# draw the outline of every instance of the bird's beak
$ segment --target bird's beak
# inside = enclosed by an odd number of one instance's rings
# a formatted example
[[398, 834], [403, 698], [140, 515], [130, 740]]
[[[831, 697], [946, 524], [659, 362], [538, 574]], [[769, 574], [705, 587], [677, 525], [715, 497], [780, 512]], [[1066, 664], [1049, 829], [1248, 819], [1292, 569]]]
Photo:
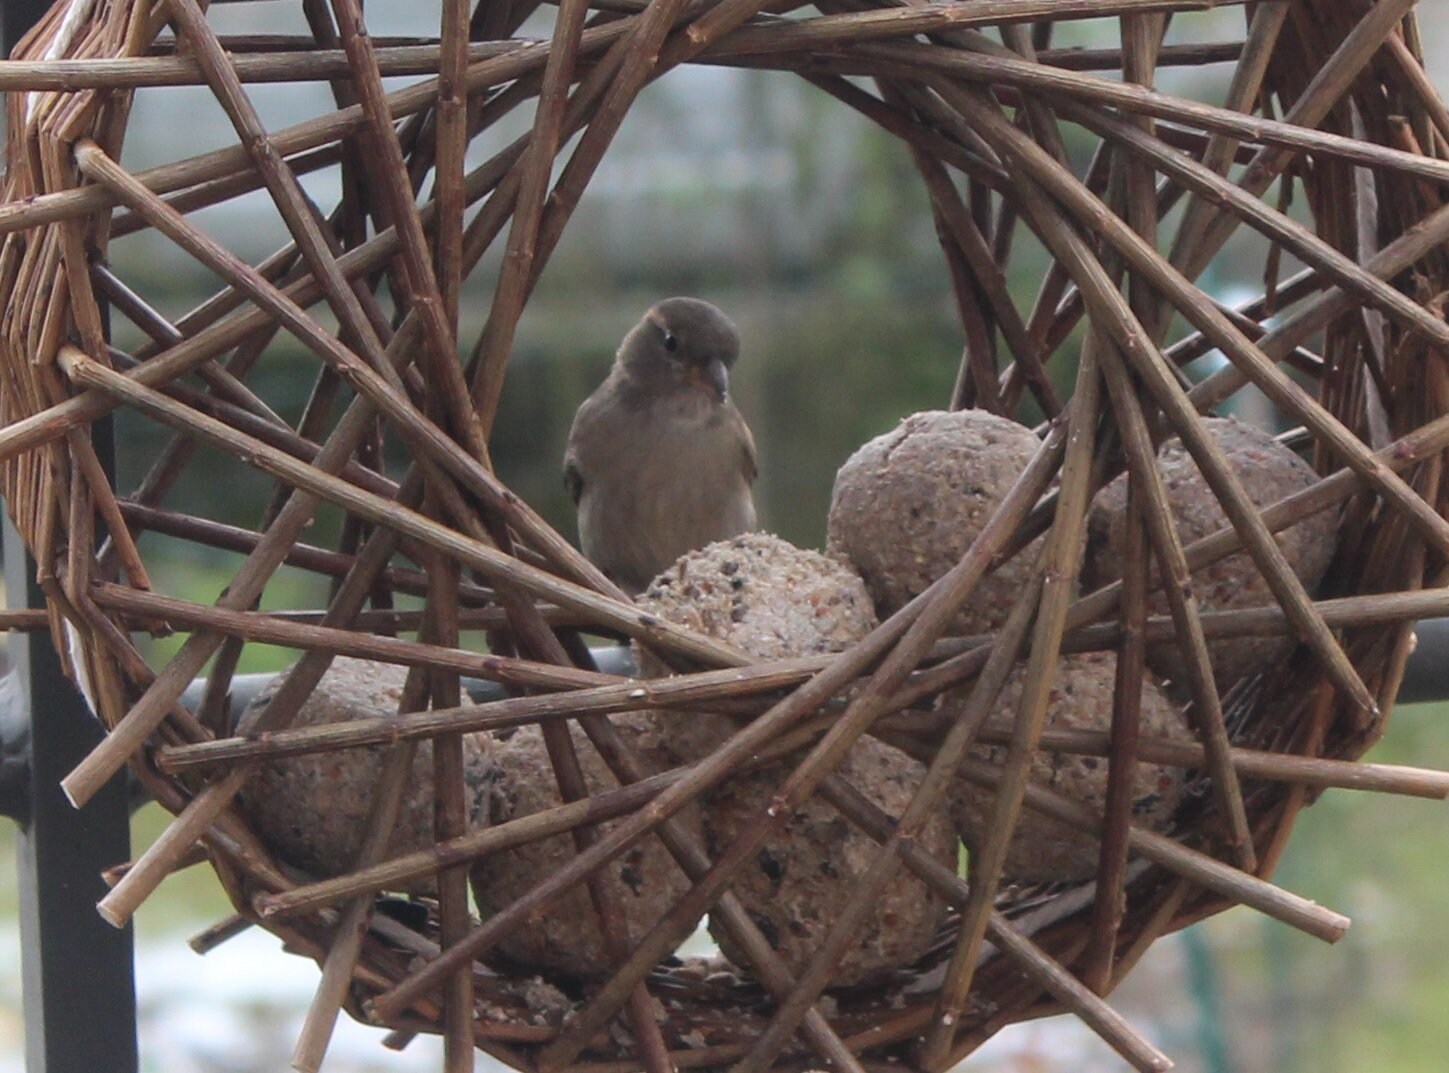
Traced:
[[728, 369], [720, 359], [712, 357], [703, 363], [694, 366], [692, 370], [694, 380], [697, 385], [712, 392], [716, 398], [722, 401], [728, 396]]

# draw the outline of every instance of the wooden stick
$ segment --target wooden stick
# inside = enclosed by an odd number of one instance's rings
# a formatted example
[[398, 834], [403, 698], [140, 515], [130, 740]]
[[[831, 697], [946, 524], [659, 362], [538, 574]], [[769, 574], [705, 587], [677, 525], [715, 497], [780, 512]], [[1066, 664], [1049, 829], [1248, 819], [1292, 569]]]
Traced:
[[1192, 709], [1193, 722], [1208, 750], [1214, 797], [1228, 830], [1228, 840], [1240, 868], [1250, 872], [1256, 869], [1256, 859], [1241, 790], [1227, 756], [1230, 746], [1227, 728], [1188, 566], [1146, 423], [1137, 403], [1133, 386], [1117, 353], [1111, 353], [1104, 363], [1109, 388], [1132, 475], [1145, 492], [1142, 516], [1156, 559], [1165, 575], [1161, 588], [1167, 596], [1177, 634], [1178, 646], [1185, 656], [1194, 703]]
[[[433, 739], [434, 840], [441, 841], [464, 834], [469, 828], [463, 735], [456, 731]], [[474, 1009], [473, 967], [469, 965], [457, 971], [444, 987], [444, 1073], [471, 1073], [474, 1067], [473, 1031]], [[437, 555], [430, 571], [429, 615], [423, 637], [454, 645], [458, 644], [457, 585], [460, 571], [455, 563]], [[459, 866], [442, 870], [437, 877], [439, 908], [439, 947], [443, 950], [464, 938], [470, 925], [468, 867]], [[461, 687], [458, 675], [434, 670], [414, 675], [426, 688], [434, 707], [455, 707], [461, 702]], [[412, 758], [398, 758], [399, 767]], [[384, 856], [380, 850], [374, 859]]]
[[202, 930], [188, 939], [188, 946], [196, 953], [203, 956], [224, 943], [250, 929], [253, 925], [252, 921], [238, 914], [232, 914], [226, 918]]
[[[1234, 63], [1238, 67], [1242, 66], [1241, 58], [1245, 52], [1245, 44], [1240, 42], [1221, 42], [1164, 45], [1157, 52], [1157, 65], [1163, 67], [1185, 66], [1196, 67], [1219, 63]], [[1074, 47], [1046, 48], [1037, 51], [1036, 62], [1078, 71], [1116, 71], [1121, 69], [1124, 61], [1123, 49]], [[1268, 0], [1280, 3], [1285, 0]]]
[[[222, 640], [218, 635], [194, 634], [151, 684], [144, 696], [62, 784], [77, 802], [85, 800], [116, 771], [165, 717], [168, 709]], [[292, 496], [218, 602], [235, 610], [249, 605], [284, 558], [289, 547], [312, 516], [318, 501], [313, 496]], [[369, 423], [369, 410], [359, 399], [349, 411], [307, 472], [326, 475], [343, 467]], [[84, 366], [103, 368], [73, 348], [66, 348], [60, 358], [65, 368], [72, 371]], [[111, 383], [130, 384], [126, 377], [105, 369]], [[193, 430], [190, 421], [180, 424], [183, 431]]]
[[289, 621], [264, 612], [242, 611], [137, 591], [110, 583], [96, 583], [90, 590], [99, 605], [142, 615], [153, 615], [260, 643], [283, 645], [306, 651], [325, 651], [354, 658], [458, 672], [520, 688], [555, 690], [594, 687], [619, 681], [612, 676], [562, 666], [365, 633], [354, 630]]
[[[930, 188], [936, 191], [935, 202], [945, 222], [951, 229], [965, 263], [969, 266], [972, 277], [987, 299], [1004, 338], [1021, 368], [1023, 375], [1047, 417], [1054, 417], [1062, 410], [1062, 404], [1045, 369], [1045, 355], [1028, 332], [1011, 300], [1004, 277], [979, 229], [959, 201], [945, 196], [947, 190], [953, 190], [944, 168], [939, 162], [918, 149], [913, 149], [919, 166]], [[993, 383], [990, 397], [995, 399], [997, 392]]]
[[[322, 968], [321, 978], [303, 1021], [291, 1058], [292, 1067], [302, 1073], [317, 1073], [329, 1045], [338, 1015], [347, 996], [374, 907], [371, 898], [357, 898], [343, 910]], [[382, 775], [357, 862], [358, 867], [366, 867], [383, 857], [392, 839], [411, 773], [414, 748], [409, 744], [400, 744], [392, 749], [382, 763]]]
[[[589, 8], [587, 0], [563, 0], [560, 8], [528, 144], [518, 165], [518, 191], [503, 260], [490, 309], [473, 357], [478, 376], [495, 377], [511, 349], [534, 269], [538, 237], [554, 163], [564, 137], [569, 88], [575, 77], [579, 46]], [[491, 385], [479, 389], [491, 394]]]
[[176, 818], [135, 862], [133, 867], [97, 905], [97, 911], [107, 922], [118, 928], [125, 926], [141, 903], [172, 870], [173, 862], [184, 856], [189, 848], [213, 826], [247, 777], [249, 769], [244, 767], [230, 773], [217, 782], [209, 785], [191, 799]]
[[[1128, 833], [1132, 812], [1146, 662], [1145, 625], [1151, 559], [1143, 503], [1149, 492], [1142, 475], [1129, 468], [1125, 509], [1123, 599], [1120, 619], [1124, 638], [1116, 653], [1103, 833], [1099, 853], [1089, 935], [1080, 973], [1083, 982], [1098, 994], [1105, 994], [1127, 901]], [[1157, 199], [1151, 173], [1142, 162], [1115, 154], [1112, 163], [1122, 177], [1120, 193], [1125, 203], [1125, 216], [1140, 235], [1155, 244], [1158, 226]], [[1151, 86], [1163, 25], [1138, 18], [1122, 20], [1124, 60], [1123, 75], [1132, 81]], [[1132, 308], [1139, 318], [1151, 316], [1152, 290], [1135, 275], [1129, 283]], [[1114, 409], [1122, 410], [1120, 364], [1112, 362], [1110, 385]], [[1127, 424], [1134, 425], [1145, 416], [1130, 403]], [[1152, 120], [1136, 116], [1136, 124], [1151, 133]], [[1119, 435], [1131, 435], [1119, 418]], [[1151, 436], [1145, 436], [1149, 455]]]
[[[540, 206], [537, 224], [530, 220], [520, 237], [532, 246], [530, 277], [500, 282], [501, 316], [516, 318], [582, 193], [633, 101], [660, 61], [662, 42], [682, 13], [686, 0], [654, 0], [636, 19], [594, 75], [609, 74], [608, 82], [597, 76], [581, 88], [568, 115], [558, 119], [559, 129], [553, 129], [554, 117], [550, 116], [543, 135], [558, 137], [563, 129], [575, 129], [587, 122], [578, 144], [559, 177], [546, 206]], [[480, 343], [479, 358], [475, 365], [471, 397], [485, 428], [491, 429], [500, 399], [506, 353], [501, 344], [511, 340], [512, 329], [500, 322], [495, 326], [491, 320]], [[481, 348], [486, 341], [492, 348], [484, 365]], [[577, 47], [572, 40], [565, 42], [570, 49]], [[541, 156], [531, 162], [537, 170]]]
[[1020, 705], [1003, 783], [994, 796], [990, 833], [980, 852], [972, 855], [970, 896], [962, 915], [946, 976], [936, 1000], [934, 1018], [921, 1047], [922, 1061], [927, 1068], [938, 1066], [954, 1039], [956, 1023], [964, 1010], [1010, 839], [1019, 817], [1030, 757], [1043, 727], [1050, 688], [1056, 676], [1058, 652], [1071, 590], [1074, 586], [1091, 479], [1091, 461], [1101, 388], [1097, 364], [1091, 348], [1086, 348], [1080, 365], [1072, 405], [1062, 483], [1063, 502], [1040, 559], [1043, 584], [1022, 685]]
[[[123, 281], [114, 275], [106, 265], [96, 264], [91, 267], [91, 275], [113, 309], [122, 313], [155, 341], [163, 345], [173, 345], [182, 341], [184, 334], [150, 306]], [[285, 422], [228, 370], [208, 361], [195, 371], [220, 398], [245, 410], [255, 417], [277, 425], [285, 426]], [[118, 352], [112, 347], [110, 352], [114, 358]]]
[[[70, 92], [85, 90], [122, 90], [148, 87], [202, 85], [207, 80], [200, 64], [192, 55], [38, 60], [0, 60], [0, 90]], [[330, 81], [349, 75], [348, 59], [341, 49], [242, 53], [222, 42], [232, 56], [238, 79], [246, 83]], [[379, 72], [385, 76], [425, 75], [438, 72], [440, 47], [436, 44], [377, 47], [375, 54]], [[466, 48], [469, 62], [477, 62], [538, 45], [535, 41], [515, 39], [506, 41], [470, 42]]]
[[[264, 534], [252, 530], [164, 509], [148, 507], [124, 498], [120, 503], [122, 515], [137, 529], [166, 535], [209, 547], [247, 553], [254, 549]], [[285, 561], [290, 565], [334, 578], [343, 577], [356, 561], [354, 556], [313, 545], [299, 543], [293, 546]], [[415, 595], [424, 594], [426, 582], [422, 572], [408, 567], [399, 566], [385, 568], [382, 579], [389, 587]], [[464, 582], [459, 589], [466, 603], [474, 607], [485, 607], [497, 601], [493, 590]], [[415, 613], [378, 609], [376, 614], [399, 616], [398, 621], [405, 621]], [[284, 612], [304, 616], [307, 612]], [[343, 476], [353, 477], [344, 469]]]
[[[1449, 772], [1295, 755], [1234, 747], [1230, 753], [1231, 760], [1240, 775], [1323, 788], [1333, 787], [1442, 800], [1449, 798]], [[1200, 744], [1145, 738], [1139, 740], [1137, 754], [1142, 762], [1190, 768], [1202, 767], [1206, 753]], [[1104, 732], [1047, 730], [1041, 738], [1041, 749], [1104, 757], [1110, 753], [1110, 740]], [[1005, 734], [988, 728], [981, 733], [981, 741], [1002, 744]]]
[[[968, 6], [951, 3], [919, 3], [904, 7], [778, 22], [770, 27], [767, 34], [778, 42], [769, 50], [784, 52], [800, 48], [802, 39], [813, 48], [835, 43], [852, 44], [882, 36], [910, 36], [975, 26], [995, 26], [1043, 20], [1068, 21], [1077, 18], [1113, 17], [1154, 12], [1199, 10], [1214, 6], [1214, 0], [1046, 0], [975, 0]], [[751, 39], [764, 41], [767, 32], [762, 30]]]
[[[1205, 855], [1167, 837], [1134, 826], [1131, 833], [1131, 845], [1134, 852], [1237, 903], [1247, 905], [1324, 941], [1332, 943], [1342, 938], [1350, 924], [1348, 918]], [[1100, 818], [1084, 807], [1031, 783], [1024, 798], [1030, 807], [1077, 829], [1097, 835], [1100, 830]], [[961, 765], [961, 774], [979, 785], [994, 789], [1001, 779], [1000, 770], [968, 759]]]
[[[1259, 5], [1253, 14], [1242, 56], [1235, 68], [1224, 107], [1250, 115], [1256, 107], [1271, 58], [1290, 10], [1287, 0], [1270, 0]], [[1192, 250], [1210, 228], [1219, 210], [1206, 197], [1190, 199], [1176, 234], [1169, 258], [1174, 264], [1183, 264], [1188, 257], [1197, 255]], [[1237, 153], [1239, 141], [1220, 132], [1211, 135], [1201, 157], [1202, 167], [1218, 175], [1226, 175]]]
[[49, 629], [49, 612], [43, 608], [34, 609], [0, 609], [0, 631], [24, 631], [31, 632]]
[[[403, 289], [406, 302], [421, 324], [425, 345], [418, 354], [418, 363], [435, 381], [438, 401], [455, 435], [473, 458], [487, 465], [488, 456], [483, 427], [467, 399], [465, 382], [457, 359], [456, 344], [417, 210], [407, 179], [408, 170], [356, 0], [335, 0], [332, 5], [352, 71], [352, 85], [359, 96], [377, 158], [367, 155], [374, 181], [386, 201], [392, 224], [399, 232]], [[460, 223], [463, 197], [461, 175], [442, 178], [440, 208], [446, 204], [457, 219], [443, 218], [442, 225]], [[335, 262], [329, 258], [321, 265], [336, 273]], [[460, 87], [450, 78], [451, 93], [456, 95]], [[461, 174], [461, 154], [457, 162]]]

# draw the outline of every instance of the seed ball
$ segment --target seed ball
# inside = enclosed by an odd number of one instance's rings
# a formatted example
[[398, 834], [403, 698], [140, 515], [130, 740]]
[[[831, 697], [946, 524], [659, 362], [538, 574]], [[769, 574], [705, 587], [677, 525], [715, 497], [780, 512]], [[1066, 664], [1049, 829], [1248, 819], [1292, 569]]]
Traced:
[[[1062, 882], [1088, 878], [1097, 872], [1099, 840], [1023, 805], [1003, 868], [1003, 878], [1015, 882]], [[1051, 691], [1044, 726], [1048, 730], [1106, 730], [1110, 728], [1117, 658], [1114, 652], [1098, 652], [1062, 657]], [[1101, 813], [1106, 801], [1109, 765], [1105, 758], [1038, 750], [1031, 761], [1029, 780]], [[1185, 795], [1184, 769], [1140, 762], [1135, 766], [1132, 791], [1134, 823], [1163, 831]], [[951, 788], [951, 811], [962, 840], [973, 854], [984, 851], [996, 792], [958, 776]], [[1195, 740], [1184, 715], [1150, 678], [1144, 678], [1141, 694], [1141, 736], [1186, 743]], [[986, 729], [1007, 733], [1016, 723], [1025, 671], [1020, 665], [1009, 676], [986, 723]], [[969, 756], [998, 768], [1005, 763], [1008, 750], [1004, 745], [975, 745]], [[965, 703], [965, 690], [943, 695], [942, 705]]]
[[[661, 618], [725, 642], [760, 660], [775, 660], [840, 651], [873, 630], [877, 619], [861, 578], [841, 559], [798, 547], [767, 533], [750, 533], [715, 543], [681, 557], [636, 599], [641, 608]], [[733, 721], [704, 714], [686, 719], [671, 718], [665, 740], [681, 762], [696, 760], [711, 751], [734, 731]], [[666, 676], [670, 670], [646, 648], [635, 646], [641, 673], [647, 677]]]
[[[797, 548], [775, 536], [751, 533], [688, 554], [652, 583], [638, 601], [648, 612], [729, 643], [762, 661], [844, 650], [877, 625], [871, 600], [860, 579], [841, 559]], [[818, 797], [811, 799], [735, 873], [730, 888], [793, 973], [803, 971], [873, 860], [879, 846]], [[922, 883], [903, 871], [882, 894], [834, 978], [834, 987], [853, 986], [878, 980], [919, 958], [930, 945], [945, 908]], [[705, 795], [702, 819], [710, 854], [722, 854], [764, 808], [799, 757], [733, 776]], [[924, 766], [874, 739], [862, 738], [850, 751], [839, 772], [888, 814], [898, 818], [924, 774]], [[706, 713], [658, 715], [661, 739], [678, 763], [690, 763], [715, 750], [737, 727], [730, 718]], [[944, 814], [928, 822], [918, 841], [945, 864], [954, 868], [958, 840]], [[723, 928], [711, 921], [711, 930], [726, 955], [740, 964], [749, 964]], [[640, 661], [646, 673], [663, 674], [667, 669], [643, 652]]]
[[[512, 929], [498, 947], [505, 956], [532, 970], [551, 972], [571, 979], [606, 977], [616, 962], [606, 954], [596, 913], [586, 887], [578, 885], [520, 927]], [[659, 920], [690, 887], [686, 877], [657, 836], [650, 833], [599, 873], [622, 916], [631, 940], [637, 940]], [[499, 768], [492, 815], [496, 825], [561, 805], [556, 778], [540, 728], [526, 725], [509, 734], [500, 733], [492, 748]], [[477, 907], [485, 919], [511, 905], [578, 855], [572, 836], [563, 833], [481, 858], [469, 873]], [[612, 724], [639, 761], [656, 773], [671, 766], [658, 741], [655, 723], [641, 712], [610, 717]], [[590, 795], [618, 789], [619, 783], [583, 733], [571, 725], [574, 746]], [[696, 809], [686, 809], [676, 815], [696, 837], [702, 838]], [[603, 835], [614, 824], [602, 822], [596, 829]]]
[[[685, 555], [652, 582], [637, 602], [651, 613], [733, 645], [764, 661], [843, 650], [875, 627], [876, 619], [866, 587], [843, 558], [800, 549], [772, 534], [755, 532], [719, 541]], [[654, 673], [668, 673], [666, 668], [646, 652], [644, 668]]]
[[[1204, 422], [1252, 502], [1260, 509], [1315, 483], [1317, 476], [1307, 463], [1265, 431], [1231, 418], [1208, 418]], [[1160, 448], [1158, 463], [1176, 527], [1184, 546], [1229, 524], [1226, 515], [1183, 444], [1174, 438]], [[1125, 539], [1127, 480], [1124, 474], [1106, 486], [1095, 496], [1089, 516], [1089, 538], [1083, 580], [1090, 589], [1122, 577]], [[1193, 573], [1192, 588], [1203, 610], [1227, 610], [1277, 604], [1276, 598], [1249, 554], [1243, 551]], [[1320, 512], [1275, 535], [1291, 568], [1311, 593], [1319, 584], [1333, 556], [1336, 547], [1337, 511]], [[1294, 646], [1293, 639], [1245, 638], [1209, 642], [1210, 659], [1219, 692], [1285, 658]], [[1155, 672], [1175, 683], [1187, 683], [1187, 662], [1176, 644], [1169, 642], [1150, 647], [1148, 659]], [[1167, 597], [1158, 591], [1149, 602], [1151, 614], [1168, 615]]]
[[[828, 550], [846, 556], [863, 578], [881, 618], [887, 618], [957, 564], [985, 526], [1041, 444], [1025, 426], [981, 410], [918, 412], [907, 417], [895, 430], [871, 440], [850, 456], [836, 476], [828, 523]], [[964, 634], [991, 632], [1002, 625], [1025, 587], [1037, 555], [1035, 544], [1001, 565], [983, 580], [954, 621], [953, 631]]]
[[[791, 816], [784, 827], [735, 872], [731, 888], [793, 975], [803, 973], [877, 859], [881, 846], [843, 817], [830, 803], [815, 795]], [[913, 874], [901, 869], [875, 901], [850, 948], [832, 976], [832, 986], [842, 988], [876, 984], [922, 957], [931, 947], [945, 907]], [[836, 772], [889, 816], [899, 819], [925, 775], [925, 766], [873, 738], [861, 738]], [[704, 825], [711, 855], [723, 854], [760, 814], [792, 768], [783, 763], [733, 777], [708, 796]], [[947, 868], [955, 868], [958, 842], [945, 811], [929, 819], [916, 842]], [[725, 931], [711, 922], [711, 930], [726, 957], [739, 964], [749, 964]]]
[[[371, 817], [388, 747], [364, 747], [262, 761], [238, 797], [256, 832], [281, 862], [318, 878], [338, 875], [355, 869]], [[407, 674], [407, 668], [360, 659], [336, 657], [293, 721], [293, 727], [317, 726], [396, 715]], [[432, 743], [417, 746], [407, 789], [386, 856], [396, 856], [434, 845]], [[486, 737], [472, 733], [463, 737], [466, 811], [470, 828], [488, 824], [490, 794], [497, 772]], [[249, 704], [239, 720], [238, 732], [244, 734], [256, 723], [287, 677], [279, 675]], [[417, 892], [432, 889], [431, 880], [410, 887]]]

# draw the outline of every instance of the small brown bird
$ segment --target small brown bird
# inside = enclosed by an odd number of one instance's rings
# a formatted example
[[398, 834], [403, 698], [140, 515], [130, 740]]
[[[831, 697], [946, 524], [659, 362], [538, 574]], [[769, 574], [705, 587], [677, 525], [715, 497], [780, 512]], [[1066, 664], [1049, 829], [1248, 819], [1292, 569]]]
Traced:
[[739, 336], [732, 322], [714, 306], [697, 298], [675, 297], [656, 303], [624, 338], [607, 379], [580, 407], [573, 423], [564, 460], [565, 483], [578, 508], [581, 547], [586, 556], [631, 595], [640, 592], [681, 554], [755, 528], [756, 516], [750, 488], [757, 472], [754, 439], [728, 393], [728, 373], [739, 355]]

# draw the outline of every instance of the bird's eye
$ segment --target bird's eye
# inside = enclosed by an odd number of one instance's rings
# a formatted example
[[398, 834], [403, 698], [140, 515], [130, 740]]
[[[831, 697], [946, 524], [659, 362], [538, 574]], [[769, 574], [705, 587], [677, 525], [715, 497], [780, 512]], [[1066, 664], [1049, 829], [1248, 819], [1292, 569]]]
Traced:
[[679, 344], [677, 336], [666, 329], [663, 333], [663, 344], [667, 352], [673, 353], [677, 351]]

